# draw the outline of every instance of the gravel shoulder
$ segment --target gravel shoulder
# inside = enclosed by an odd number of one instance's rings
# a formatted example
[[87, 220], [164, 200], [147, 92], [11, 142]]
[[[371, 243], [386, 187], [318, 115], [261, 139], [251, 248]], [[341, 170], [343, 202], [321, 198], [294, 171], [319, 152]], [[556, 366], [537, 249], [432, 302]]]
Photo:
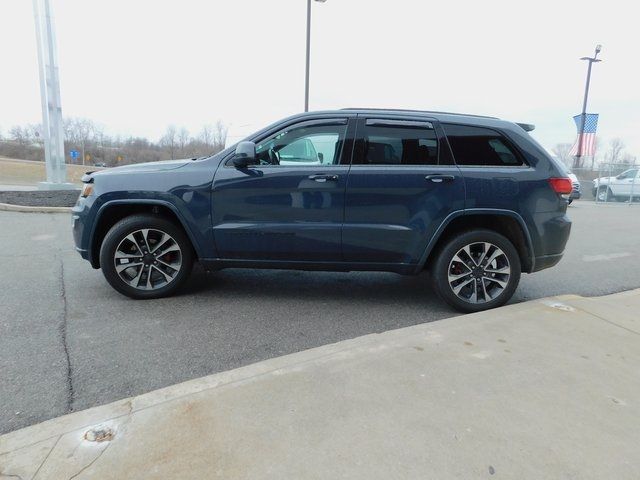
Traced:
[[0, 191], [0, 203], [4, 203], [12, 205], [53, 207], [72, 207], [77, 201], [80, 190], [63, 190], [61, 191]]

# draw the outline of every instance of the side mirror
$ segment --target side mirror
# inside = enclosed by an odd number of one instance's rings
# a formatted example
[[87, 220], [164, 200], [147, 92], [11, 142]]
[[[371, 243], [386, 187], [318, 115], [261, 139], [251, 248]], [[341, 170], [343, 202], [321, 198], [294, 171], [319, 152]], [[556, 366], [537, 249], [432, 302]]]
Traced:
[[323, 163], [324, 157], [323, 153], [319, 152], [318, 154], [317, 152], [317, 156], [320, 163]]
[[250, 165], [256, 164], [256, 146], [254, 142], [248, 141], [244, 141], [239, 143], [236, 147], [235, 152], [233, 159], [233, 163], [235, 167], [240, 168], [244, 168]]

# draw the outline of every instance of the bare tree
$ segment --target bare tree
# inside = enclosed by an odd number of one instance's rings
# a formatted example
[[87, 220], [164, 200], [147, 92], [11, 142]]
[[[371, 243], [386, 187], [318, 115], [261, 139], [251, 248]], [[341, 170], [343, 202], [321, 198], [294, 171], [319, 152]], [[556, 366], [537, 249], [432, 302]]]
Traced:
[[199, 135], [200, 140], [206, 148], [210, 150], [213, 148], [214, 138], [214, 127], [209, 124], [204, 126]]
[[636, 160], [637, 160], [636, 156], [632, 155], [628, 153], [626, 153], [622, 156], [621, 161], [621, 163], [627, 165], [636, 165]]
[[164, 135], [160, 140], [160, 146], [166, 149], [170, 155], [170, 159], [174, 159], [177, 139], [177, 131], [175, 125], [169, 125]]
[[560, 161], [561, 160], [568, 168], [572, 164], [573, 160], [570, 154], [571, 144], [565, 143], [558, 143], [552, 150], [552, 151]]
[[88, 143], [93, 137], [95, 131], [95, 127], [92, 121], [85, 119], [76, 119], [75, 127], [77, 134], [78, 141], [79, 141], [82, 153], [82, 164], [85, 164], [86, 155], [85, 151]]
[[180, 154], [181, 156], [185, 156], [185, 148], [189, 142], [190, 138], [189, 132], [188, 131], [185, 127], [181, 127], [181, 128], [178, 134], [178, 141], [180, 150]]
[[222, 121], [218, 120], [216, 123], [213, 134], [213, 146], [216, 153], [224, 149], [226, 142], [227, 135], [228, 129]]
[[22, 147], [28, 145], [30, 140], [29, 135], [28, 129], [20, 126], [13, 126], [9, 131], [9, 136], [11, 140], [15, 142]]
[[615, 138], [610, 141], [609, 150], [605, 156], [605, 157], [609, 163], [615, 164], [619, 162], [622, 152], [625, 146], [623, 142], [620, 138]]

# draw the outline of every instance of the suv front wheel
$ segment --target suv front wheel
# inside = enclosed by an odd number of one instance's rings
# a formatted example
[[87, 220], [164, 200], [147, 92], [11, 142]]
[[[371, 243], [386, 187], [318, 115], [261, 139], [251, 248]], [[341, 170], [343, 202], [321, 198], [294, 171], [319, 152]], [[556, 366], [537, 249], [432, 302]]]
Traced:
[[519, 282], [521, 271], [521, 265], [518, 253], [513, 245], [506, 237], [490, 230], [478, 229], [455, 235], [446, 242], [437, 254], [432, 271], [434, 287], [439, 296], [450, 305], [463, 312], [475, 312], [490, 309], [505, 304], [512, 296]]
[[191, 272], [193, 257], [191, 244], [181, 228], [165, 218], [151, 215], [134, 215], [123, 219], [114, 225], [105, 236], [100, 251], [100, 265], [106, 279], [112, 287], [124, 295], [137, 299], [159, 298], [173, 294], [186, 280]]

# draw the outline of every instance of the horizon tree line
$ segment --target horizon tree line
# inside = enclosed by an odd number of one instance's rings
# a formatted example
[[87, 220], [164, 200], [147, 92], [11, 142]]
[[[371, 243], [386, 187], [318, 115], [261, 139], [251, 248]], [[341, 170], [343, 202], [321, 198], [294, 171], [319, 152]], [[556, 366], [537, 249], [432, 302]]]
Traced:
[[[131, 136], [110, 135], [106, 133], [104, 127], [87, 118], [67, 117], [63, 119], [63, 127], [65, 146], [65, 162], [71, 164], [95, 165], [97, 163], [114, 166], [153, 161], [204, 156], [216, 153], [224, 149], [226, 143], [228, 128], [221, 120], [203, 126], [197, 134], [193, 135], [184, 127], [169, 125], [158, 141], [153, 141], [141, 136]], [[44, 143], [41, 124], [13, 125], [5, 135], [0, 128], [0, 156], [29, 160], [44, 161]], [[73, 149], [79, 153], [77, 160], [72, 159], [70, 153]]]

